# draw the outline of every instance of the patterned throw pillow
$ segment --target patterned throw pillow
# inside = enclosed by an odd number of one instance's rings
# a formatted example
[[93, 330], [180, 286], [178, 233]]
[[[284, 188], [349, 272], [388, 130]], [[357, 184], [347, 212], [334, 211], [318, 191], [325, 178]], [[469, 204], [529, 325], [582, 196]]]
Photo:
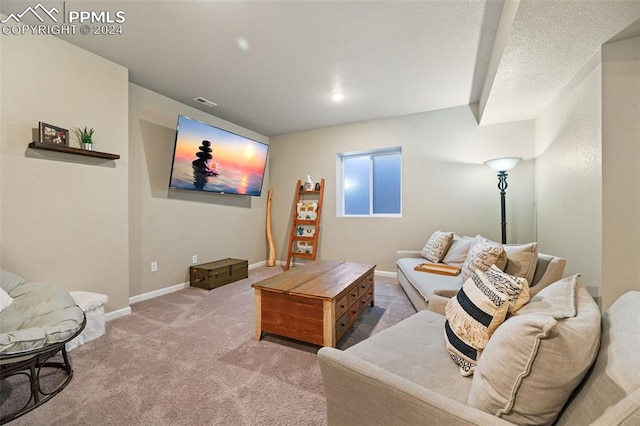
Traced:
[[478, 270], [470, 279], [466, 280], [458, 294], [449, 301], [445, 309], [445, 341], [452, 360], [460, 367], [460, 371], [463, 376], [472, 375], [482, 351], [488, 342], [490, 337], [499, 325], [504, 322], [509, 306], [509, 300], [508, 296], [497, 290], [486, 277], [484, 272]]
[[491, 283], [496, 289], [507, 296], [509, 305], [508, 313], [512, 314], [516, 312], [529, 301], [530, 297], [529, 292], [529, 286], [526, 279], [513, 276], [502, 271], [493, 264], [484, 274], [485, 279]]
[[428, 260], [437, 263], [441, 261], [445, 255], [452, 242], [454, 233], [452, 232], [446, 232], [436, 231], [431, 236], [422, 250], [421, 255]]
[[495, 264], [500, 269], [504, 269], [507, 260], [505, 252], [501, 244], [485, 239], [480, 239], [477, 243], [472, 246], [461, 269], [463, 280], [467, 280], [472, 277], [476, 270], [485, 271]]

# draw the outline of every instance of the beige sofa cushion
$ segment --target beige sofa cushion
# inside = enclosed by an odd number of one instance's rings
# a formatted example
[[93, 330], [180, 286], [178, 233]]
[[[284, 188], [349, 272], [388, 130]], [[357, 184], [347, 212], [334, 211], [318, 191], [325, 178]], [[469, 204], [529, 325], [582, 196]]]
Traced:
[[429, 311], [423, 310], [389, 328], [383, 330], [344, 351], [348, 353], [423, 387], [461, 403], [465, 403], [471, 386], [471, 380], [459, 374], [457, 366], [452, 362], [443, 343], [442, 332], [445, 320], [444, 316]]
[[422, 257], [435, 263], [441, 262], [451, 244], [454, 233], [450, 232], [435, 231], [431, 236], [421, 252]]
[[579, 425], [609, 425], [613, 424], [640, 425], [640, 375], [638, 371], [638, 362], [640, 351], [640, 291], [633, 291], [625, 294], [615, 301], [602, 316], [602, 335], [599, 353], [587, 379], [580, 385], [580, 391], [565, 408], [556, 425], [562, 426]]
[[506, 254], [501, 244], [492, 241], [481, 237], [476, 237], [476, 243], [472, 246], [464, 263], [461, 269], [462, 279], [465, 281], [473, 276], [475, 270], [485, 271], [492, 265], [496, 264], [500, 270], [504, 270], [507, 260]]
[[468, 255], [469, 251], [475, 242], [474, 238], [466, 236], [459, 236], [454, 234], [450, 247], [442, 260], [443, 263], [454, 266], [459, 267], [463, 265]]
[[517, 277], [521, 277], [527, 280], [528, 285], [532, 284], [534, 278], [538, 256], [538, 242], [532, 242], [532, 243], [517, 245], [503, 245], [507, 258], [507, 263], [504, 271], [509, 274]]
[[446, 321], [444, 327], [445, 342], [451, 358], [460, 368], [460, 372], [464, 377], [473, 374], [479, 357], [496, 328], [505, 320], [509, 306], [508, 296], [496, 289], [481, 270], [477, 270], [472, 278], [465, 281], [462, 288], [455, 297], [450, 300], [445, 309]]
[[469, 405], [517, 424], [552, 424], [575, 388], [583, 378], [596, 356], [600, 341], [600, 313], [598, 307], [586, 290], [577, 284], [577, 275], [560, 280], [544, 289], [516, 314], [507, 320], [498, 328], [485, 348], [476, 368], [468, 401]]

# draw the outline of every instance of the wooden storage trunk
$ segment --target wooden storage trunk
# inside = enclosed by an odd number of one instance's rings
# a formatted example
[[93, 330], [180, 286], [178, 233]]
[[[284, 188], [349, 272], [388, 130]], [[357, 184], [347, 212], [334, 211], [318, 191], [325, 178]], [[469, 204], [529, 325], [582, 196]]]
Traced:
[[210, 290], [248, 277], [248, 261], [239, 259], [229, 258], [225, 259], [193, 266], [190, 269], [190, 285], [196, 287], [202, 288]]

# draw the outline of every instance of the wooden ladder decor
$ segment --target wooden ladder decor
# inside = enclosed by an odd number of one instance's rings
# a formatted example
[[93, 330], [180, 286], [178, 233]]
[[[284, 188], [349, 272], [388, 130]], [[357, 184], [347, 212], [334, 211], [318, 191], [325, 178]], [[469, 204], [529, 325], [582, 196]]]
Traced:
[[319, 189], [305, 190], [301, 180], [297, 181], [293, 206], [292, 217], [285, 270], [289, 270], [292, 264], [293, 258], [300, 258], [312, 261], [316, 259], [318, 248], [323, 198], [325, 183], [323, 178], [319, 183]]

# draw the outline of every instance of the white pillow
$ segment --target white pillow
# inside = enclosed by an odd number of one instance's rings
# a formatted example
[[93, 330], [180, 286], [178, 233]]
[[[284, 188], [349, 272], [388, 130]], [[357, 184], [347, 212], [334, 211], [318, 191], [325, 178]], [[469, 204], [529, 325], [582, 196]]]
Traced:
[[4, 310], [7, 307], [13, 302], [13, 298], [6, 292], [5, 293], [4, 289], [0, 288], [0, 312]]

